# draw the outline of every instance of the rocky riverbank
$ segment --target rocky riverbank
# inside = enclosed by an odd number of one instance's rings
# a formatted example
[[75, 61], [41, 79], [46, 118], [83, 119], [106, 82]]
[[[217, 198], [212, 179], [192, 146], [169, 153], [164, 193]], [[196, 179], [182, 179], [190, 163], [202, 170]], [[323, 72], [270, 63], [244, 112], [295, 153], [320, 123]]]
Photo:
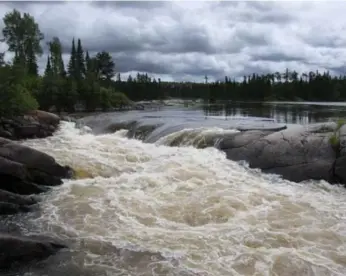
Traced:
[[0, 137], [15, 140], [35, 138], [44, 138], [52, 135], [56, 130], [59, 124], [60, 120], [59, 116], [54, 114], [39, 110], [35, 110], [21, 116], [17, 116], [9, 118], [0, 118]]
[[[79, 124], [89, 126], [96, 134], [113, 132], [122, 129], [128, 129], [127, 138], [136, 138], [148, 143], [154, 143], [159, 142], [169, 146], [182, 146], [191, 145], [198, 148], [203, 148], [213, 146], [225, 152], [228, 159], [236, 161], [246, 161], [251, 168], [257, 168], [266, 173], [277, 174], [290, 181], [299, 182], [306, 180], [324, 180], [330, 183], [339, 183], [346, 184], [346, 126], [342, 126], [339, 131], [337, 124], [332, 122], [307, 125], [287, 125], [269, 124], [257, 127], [248, 127], [229, 121], [211, 121], [183, 122], [166, 121], [159, 118], [144, 118], [136, 115], [123, 119], [111, 120], [109, 116], [79, 119]], [[331, 137], [338, 131], [338, 145], [331, 144]], [[205, 131], [214, 127], [224, 129], [224, 131]], [[234, 128], [235, 131], [226, 131]]]
[[[37, 196], [32, 196], [49, 191], [50, 187], [62, 184], [64, 179], [73, 177], [73, 170], [66, 166], [62, 166], [56, 162], [54, 158], [44, 153], [17, 143], [13, 140], [38, 137], [46, 137], [52, 135], [59, 125], [60, 119], [56, 115], [41, 111], [35, 111], [21, 118], [3, 119], [0, 120], [0, 135], [7, 137], [11, 139], [0, 138], [0, 222], [7, 216], [30, 211], [38, 205]], [[43, 259], [54, 253], [58, 250], [65, 247], [63, 244], [41, 237], [22, 236], [17, 234], [5, 233], [0, 232], [0, 269], [5, 269], [35, 260]]]

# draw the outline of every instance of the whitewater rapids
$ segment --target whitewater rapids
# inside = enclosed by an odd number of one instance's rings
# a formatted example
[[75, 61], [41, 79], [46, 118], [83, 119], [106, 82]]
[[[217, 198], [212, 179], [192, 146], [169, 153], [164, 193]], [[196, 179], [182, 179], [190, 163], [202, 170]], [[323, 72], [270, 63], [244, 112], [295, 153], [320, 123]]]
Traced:
[[87, 276], [120, 275], [248, 275], [301, 276], [346, 275], [346, 191], [343, 187], [332, 186], [327, 183], [314, 181], [298, 184], [282, 180], [277, 176], [261, 174], [258, 170], [249, 169], [244, 165], [226, 159], [223, 153], [214, 148], [196, 149], [185, 142], [185, 147], [167, 147], [165, 143], [173, 140], [174, 133], [155, 144], [144, 143], [138, 140], [126, 138], [126, 130], [120, 130], [115, 133], [96, 136], [76, 128], [73, 123], [64, 122], [57, 135], [45, 139], [29, 140], [22, 143], [54, 156], [60, 163], [84, 172], [83, 179], [70, 180], [43, 196], [40, 214], [31, 218], [31, 222], [40, 233], [47, 233], [71, 242], [71, 250], [55, 261], [42, 272], [38, 268], [25, 275], [83, 275]]

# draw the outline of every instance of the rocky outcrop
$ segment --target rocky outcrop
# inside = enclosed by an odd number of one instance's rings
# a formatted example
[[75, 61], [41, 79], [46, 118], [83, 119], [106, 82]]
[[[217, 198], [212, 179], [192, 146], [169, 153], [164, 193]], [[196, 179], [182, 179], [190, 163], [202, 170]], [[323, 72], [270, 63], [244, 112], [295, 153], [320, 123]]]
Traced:
[[66, 248], [66, 246], [58, 242], [53, 241], [49, 239], [40, 237], [23, 237], [15, 235], [0, 233], [0, 269], [6, 269], [13, 268], [16, 266], [26, 264], [36, 260], [41, 260], [46, 258], [55, 253], [61, 249]]
[[0, 118], [0, 137], [16, 140], [32, 138], [42, 138], [50, 136], [55, 132], [59, 124], [60, 120], [59, 116], [45, 111], [36, 110], [30, 112], [26, 115], [9, 118]]
[[[0, 219], [5, 216], [28, 212], [37, 207], [37, 198], [31, 195], [48, 191], [50, 186], [61, 185], [64, 178], [70, 178], [74, 175], [72, 169], [60, 165], [51, 156], [5, 138], [0, 138]], [[64, 247], [64, 245], [39, 238], [27, 237], [2, 233], [0, 231], [0, 269], [2, 269], [26, 263], [38, 259], [43, 259], [54, 253], [58, 250]], [[56, 123], [53, 117], [41, 117], [41, 119], [48, 123]]]
[[[267, 173], [277, 174], [290, 181], [299, 182], [310, 179], [319, 180], [325, 180], [331, 183], [341, 183], [346, 184], [346, 125], [341, 127], [339, 137], [341, 145], [332, 145], [330, 138], [338, 131], [336, 123], [321, 123], [304, 126], [300, 125], [269, 125], [262, 127], [246, 127], [242, 126], [234, 127], [239, 132], [210, 133], [201, 139], [202, 133], [198, 133], [198, 128], [202, 127], [204, 122], [198, 122], [198, 125], [179, 125], [175, 126], [171, 123], [166, 125], [162, 122], [151, 120], [135, 120], [132, 117], [131, 121], [115, 122], [103, 127], [103, 132], [115, 131], [119, 129], [128, 129], [127, 137], [153, 143], [169, 134], [174, 136], [169, 139], [164, 144], [170, 146], [183, 146], [187, 139], [196, 139], [190, 144], [196, 147], [202, 148], [214, 146], [225, 152], [228, 159], [236, 161], [246, 161], [251, 168], [258, 168]], [[179, 130], [185, 129], [194, 129], [185, 133]], [[87, 124], [94, 132], [93, 124]], [[228, 129], [223, 124], [219, 127]], [[100, 133], [98, 128], [95, 133]]]
[[273, 132], [271, 131], [248, 131], [236, 133], [231, 137], [224, 138], [219, 144], [219, 148], [224, 151], [229, 159], [237, 161], [244, 160], [248, 162], [251, 168], [259, 168], [265, 172], [278, 174], [289, 180], [298, 182], [310, 179], [325, 180], [332, 183], [336, 181], [333, 171], [334, 163], [336, 159], [336, 153], [329, 141], [331, 132], [318, 132], [323, 127], [317, 128], [309, 128], [302, 126], [295, 126], [285, 130]]

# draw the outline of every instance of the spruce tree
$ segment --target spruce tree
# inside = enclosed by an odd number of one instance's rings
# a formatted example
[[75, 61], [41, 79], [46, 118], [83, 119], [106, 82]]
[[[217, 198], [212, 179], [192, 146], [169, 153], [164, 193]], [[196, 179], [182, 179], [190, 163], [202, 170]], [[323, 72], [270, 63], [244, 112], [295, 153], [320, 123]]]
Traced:
[[45, 69], [44, 76], [47, 77], [51, 75], [52, 71], [50, 60], [50, 56], [48, 54], [46, 67]]
[[51, 60], [51, 65], [54, 75], [64, 77], [66, 74], [62, 57], [62, 47], [59, 38], [55, 37], [47, 44], [49, 45]]
[[86, 73], [85, 66], [84, 54], [80, 39], [78, 39], [76, 55], [76, 79], [79, 80], [84, 78]]
[[27, 43], [25, 51], [26, 58], [25, 62], [26, 68], [28, 75], [34, 76], [38, 76], [38, 68], [36, 56], [33, 47], [32, 42], [29, 40]]
[[68, 65], [68, 73], [69, 77], [74, 78], [76, 77], [76, 51], [74, 38], [73, 37], [72, 43], [71, 54], [70, 59]]
[[85, 63], [86, 67], [86, 72], [92, 71], [91, 70], [91, 62], [90, 57], [88, 51], [86, 51]]

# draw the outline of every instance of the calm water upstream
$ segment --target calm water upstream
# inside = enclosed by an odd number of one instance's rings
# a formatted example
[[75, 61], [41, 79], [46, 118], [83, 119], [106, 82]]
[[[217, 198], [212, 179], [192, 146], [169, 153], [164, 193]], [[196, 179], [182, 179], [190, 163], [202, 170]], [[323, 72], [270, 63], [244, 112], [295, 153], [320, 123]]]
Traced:
[[62, 186], [43, 196], [41, 212], [29, 216], [30, 225], [20, 226], [31, 232], [44, 232], [67, 241], [71, 248], [30, 269], [25, 276], [62, 275], [74, 276], [139, 275], [248, 275], [301, 276], [346, 275], [346, 189], [323, 182], [292, 183], [271, 175], [265, 175], [244, 165], [226, 159], [223, 153], [213, 148], [197, 149], [185, 143], [176, 148], [166, 146], [176, 131], [163, 131], [150, 143], [126, 138], [126, 130], [120, 130], [113, 133], [101, 134], [101, 129], [114, 120], [130, 120], [137, 117], [143, 120], [159, 119], [169, 125], [187, 124], [202, 136], [206, 133], [232, 131], [233, 125], [257, 125], [264, 126], [277, 123], [305, 123], [328, 120], [346, 116], [346, 106], [284, 105], [260, 105], [250, 104], [246, 106], [236, 105], [226, 110], [170, 107], [157, 111], [117, 113], [87, 118], [84, 122], [99, 130], [98, 135], [75, 128], [74, 123], [64, 122], [56, 135], [46, 139], [25, 141], [24, 143], [54, 156], [59, 162], [87, 172], [87, 178], [67, 181]]

